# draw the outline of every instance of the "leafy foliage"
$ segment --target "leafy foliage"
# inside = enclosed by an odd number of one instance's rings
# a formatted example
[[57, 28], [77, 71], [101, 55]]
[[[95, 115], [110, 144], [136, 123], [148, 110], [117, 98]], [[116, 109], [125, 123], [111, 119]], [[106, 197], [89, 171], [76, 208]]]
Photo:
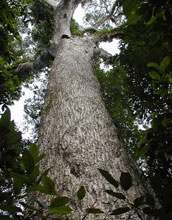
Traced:
[[172, 191], [170, 190], [172, 186], [172, 177], [171, 168], [172, 162], [171, 141], [171, 121], [172, 97], [171, 89], [172, 85], [171, 76], [172, 55], [171, 44], [171, 29], [172, 27], [170, 21], [172, 17], [172, 6], [171, 1], [163, 1], [157, 2], [149, 0], [145, 1], [120, 1], [126, 18], [126, 24], [120, 27], [124, 30], [124, 36], [121, 42], [121, 52], [119, 56], [120, 63], [127, 73], [127, 83], [129, 99], [133, 106], [133, 110], [144, 123], [147, 122], [149, 126], [143, 133], [143, 137], [140, 141], [139, 148], [135, 153], [136, 158], [142, 157], [147, 163], [147, 174], [151, 181], [152, 185], [160, 199], [164, 209], [164, 213], [162, 219], [166, 219], [170, 218], [170, 212], [172, 205], [171, 201]]
[[16, 75], [14, 75], [8, 70], [7, 66], [10, 64], [14, 64], [19, 58], [22, 54], [22, 49], [21, 51], [20, 47], [16, 48], [16, 42], [19, 46], [21, 42], [20, 36], [18, 30], [18, 16], [22, 16], [22, 6], [20, 1], [15, 1], [11, 0], [7, 1], [6, 0], [2, 0], [0, 6], [0, 43], [1, 41], [0, 48], [0, 104], [6, 103], [11, 103], [13, 99], [18, 99], [20, 94], [20, 77]]
[[82, 32], [80, 31], [80, 27], [78, 23], [73, 19], [71, 21], [71, 27], [70, 28], [72, 35], [78, 36], [82, 36]]
[[31, 5], [30, 3], [31, 17], [31, 22], [33, 26], [31, 33], [33, 40], [33, 41], [37, 43], [37, 46], [40, 51], [49, 45], [49, 41], [51, 38], [53, 31], [54, 24], [53, 17], [53, 9], [48, 6], [44, 1], [40, 0], [35, 0], [37, 1], [32, 1]]

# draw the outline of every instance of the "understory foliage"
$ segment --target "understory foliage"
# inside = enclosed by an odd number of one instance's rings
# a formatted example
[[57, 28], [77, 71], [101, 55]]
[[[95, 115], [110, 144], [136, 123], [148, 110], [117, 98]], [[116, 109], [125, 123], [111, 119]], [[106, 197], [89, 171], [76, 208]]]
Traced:
[[[20, 4], [19, 1], [15, 1], [11, 0], [7, 2], [6, 0], [2, 0], [0, 4], [0, 59], [0, 104], [5, 103], [11, 103], [14, 99], [18, 99], [20, 94], [20, 77], [16, 75], [14, 75], [7, 69], [8, 65], [13, 65], [19, 58], [22, 54], [22, 52], [20, 48], [21, 40], [18, 30], [18, 22], [17, 17], [23, 13], [22, 10], [19, 9]], [[16, 44], [20, 46], [16, 47]]]
[[[140, 209], [154, 219], [168, 220], [172, 218], [172, 146], [172, 70], [172, 40], [171, 36], [172, 30], [172, 4], [170, 0], [155, 1], [151, 0], [142, 1], [138, 0], [118, 0], [116, 4], [119, 9], [115, 11], [119, 16], [112, 17], [121, 33], [120, 46], [120, 53], [111, 58], [112, 69], [108, 71], [102, 70], [98, 64], [93, 68], [100, 83], [103, 98], [107, 108], [118, 130], [118, 136], [125, 147], [144, 168], [145, 177], [149, 179], [160, 201], [162, 208], [158, 210], [154, 209], [155, 201], [149, 194], [144, 195], [129, 203], [127, 207], [123, 207], [113, 210], [112, 215], [118, 215], [128, 212], [132, 214]], [[24, 50], [26, 45], [32, 44], [34, 49], [34, 56], [49, 44], [53, 29], [53, 22], [52, 9], [40, 0], [33, 1], [29, 0], [24, 1], [1, 0], [0, 5], [0, 101], [3, 105], [0, 123], [0, 219], [32, 219], [36, 216], [47, 219], [52, 215], [57, 214], [59, 219], [71, 219], [65, 216], [71, 213], [70, 203], [71, 199], [57, 194], [54, 182], [47, 176], [49, 169], [40, 174], [39, 167], [39, 161], [46, 155], [38, 156], [36, 145], [24, 142], [19, 131], [10, 117], [10, 110], [6, 104], [10, 104], [21, 96], [21, 82], [28, 81], [34, 75], [21, 75], [13, 74], [12, 70], [21, 62], [31, 60], [22, 56], [28, 54]], [[115, 199], [127, 200], [124, 193], [115, 191], [120, 185], [125, 193], [133, 185], [130, 173], [121, 173], [120, 183], [105, 170], [98, 170], [114, 188], [105, 192]], [[46, 87], [42, 86], [41, 91], [36, 87], [34, 100], [29, 100], [25, 110], [27, 114], [27, 120], [32, 120], [36, 125], [36, 131], [39, 127], [42, 97]], [[30, 193], [35, 191], [54, 196], [50, 205], [38, 204], [34, 207], [27, 204], [25, 199]], [[84, 21], [93, 24], [100, 18], [106, 10], [98, 14], [96, 10], [87, 13]], [[71, 26], [72, 35], [82, 36], [82, 32], [78, 24], [72, 19]], [[115, 26], [108, 22], [100, 28], [99, 34], [112, 32]], [[92, 214], [101, 214], [102, 210], [93, 206], [84, 211], [85, 215], [83, 219]], [[82, 185], [75, 196], [80, 200], [84, 199], [86, 191]], [[26, 30], [31, 38], [26, 38], [23, 46], [20, 33], [24, 33]], [[91, 3], [85, 1], [85, 7]], [[104, 8], [105, 1], [100, 1]], [[138, 129], [141, 124], [144, 130]], [[30, 24], [32, 28], [28, 29]]]
[[127, 3], [132, 1], [126, 1], [124, 4], [124, 12], [127, 18], [127, 23], [123, 25], [124, 36], [120, 44], [121, 52], [119, 56], [119, 60], [120, 64], [127, 73], [127, 82], [129, 99], [133, 106], [133, 110], [141, 120], [149, 125], [147, 129], [144, 132], [144, 138], [141, 139], [135, 154], [136, 158], [143, 157], [147, 165], [147, 174], [163, 206], [165, 215], [164, 219], [170, 219], [172, 206], [171, 197], [172, 199], [172, 175], [171, 171], [172, 165], [172, 123], [171, 119], [172, 113], [172, 73], [171, 69], [172, 65], [172, 41], [171, 34], [172, 26], [170, 21], [172, 18], [172, 5], [171, 1], [133, 1], [130, 7]]

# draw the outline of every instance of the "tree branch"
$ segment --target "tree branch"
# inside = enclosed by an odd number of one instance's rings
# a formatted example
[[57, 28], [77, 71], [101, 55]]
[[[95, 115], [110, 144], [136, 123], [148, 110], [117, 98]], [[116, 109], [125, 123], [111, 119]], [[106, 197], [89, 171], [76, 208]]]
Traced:
[[114, 38], [119, 39], [121, 39], [122, 38], [124, 34], [122, 30], [118, 28], [114, 28], [113, 30], [109, 30], [101, 32], [101, 31], [98, 32], [91, 36], [91, 38], [95, 43], [100, 42], [112, 42], [112, 41]]
[[103, 49], [101, 48], [96, 47], [94, 50], [95, 54], [96, 54], [103, 59], [107, 59], [111, 57], [112, 57], [112, 55]]
[[114, 56], [106, 51], [107, 50], [105, 50], [101, 48], [97, 47], [95, 48], [94, 49], [94, 53], [104, 60], [106, 64], [114, 65], [114, 63], [118, 62], [118, 58], [115, 56]]
[[86, 28], [82, 30], [82, 34], [89, 33], [93, 33], [98, 32], [96, 31], [98, 30], [93, 27], [88, 27], [90, 28]]
[[48, 49], [44, 49], [46, 50], [42, 51], [35, 61], [31, 62], [27, 62], [20, 64], [19, 65], [15, 70], [12, 70], [10, 71], [14, 74], [26, 76], [27, 75], [31, 72], [39, 71], [44, 68], [48, 66], [49, 62], [49, 61], [53, 60], [53, 56], [49, 53]]
[[44, 0], [45, 2], [55, 9], [56, 8], [58, 4], [57, 1], [53, 0]]
[[109, 14], [109, 15], [105, 16], [107, 17], [104, 17], [97, 22], [94, 26], [95, 30], [96, 29], [101, 25], [105, 23], [105, 21], [109, 20], [110, 18], [111, 20], [111, 16], [112, 17], [116, 7], [116, 3], [115, 3], [112, 8], [110, 13]]

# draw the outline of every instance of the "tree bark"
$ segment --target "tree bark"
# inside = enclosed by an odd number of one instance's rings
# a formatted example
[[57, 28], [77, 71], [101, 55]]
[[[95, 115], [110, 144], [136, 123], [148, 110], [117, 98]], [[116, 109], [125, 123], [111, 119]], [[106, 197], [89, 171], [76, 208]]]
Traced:
[[[71, 39], [62, 38], [52, 68], [43, 111], [38, 144], [40, 154], [45, 153], [46, 157], [42, 163], [42, 171], [52, 166], [53, 167], [49, 174], [56, 184], [57, 190], [60, 195], [66, 195], [72, 198], [71, 207], [77, 211], [72, 214], [70, 219], [82, 220], [85, 214], [85, 210], [94, 204], [94, 207], [102, 209], [105, 213], [109, 210], [113, 210], [119, 207], [130, 206], [127, 201], [132, 202], [135, 198], [147, 193], [141, 181], [140, 176], [135, 164], [127, 154], [118, 140], [116, 129], [104, 105], [99, 89], [99, 85], [93, 71], [92, 59], [96, 48], [93, 42], [83, 38], [69, 38]], [[114, 200], [103, 191], [108, 189], [112, 189], [110, 185], [101, 175], [98, 171], [99, 168], [106, 170], [116, 179], [119, 181], [121, 172], [128, 172], [132, 175], [133, 181], [133, 185], [129, 191], [127, 196], [120, 188], [120, 192], [124, 193], [127, 197], [128, 201], [119, 200], [114, 204]], [[79, 203], [75, 197], [77, 191], [81, 185], [85, 186], [87, 193], [83, 201]], [[103, 215], [88, 215], [86, 219], [105, 219]], [[128, 219], [128, 213], [114, 218], [116, 219]], [[136, 213], [130, 219], [140, 219]], [[40, 201], [45, 200], [45, 196], [38, 196]], [[108, 216], [106, 219], [115, 219], [111, 216]], [[144, 215], [141, 219], [147, 219]]]

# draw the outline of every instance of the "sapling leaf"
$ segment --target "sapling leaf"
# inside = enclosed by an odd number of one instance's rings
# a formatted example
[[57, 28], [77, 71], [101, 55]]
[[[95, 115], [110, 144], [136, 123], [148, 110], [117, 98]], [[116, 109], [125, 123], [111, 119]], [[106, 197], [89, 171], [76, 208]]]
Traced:
[[98, 169], [102, 176], [110, 183], [117, 188], [119, 184], [107, 171], [100, 169]]
[[90, 209], [86, 209], [86, 212], [90, 214], [98, 214], [105, 213], [101, 210], [96, 208], [88, 208]]
[[78, 191], [77, 194], [78, 199], [81, 200], [85, 197], [86, 191], [84, 187], [85, 186], [81, 186]]
[[22, 156], [22, 161], [27, 172], [27, 174], [29, 174], [34, 170], [35, 164], [34, 160], [30, 152], [26, 149], [25, 149]]
[[60, 206], [58, 207], [50, 207], [49, 210], [50, 211], [56, 214], [65, 215], [70, 214], [72, 210], [69, 206]]
[[130, 209], [129, 207], [121, 207], [123, 208], [118, 208], [112, 211], [111, 215], [119, 215], [127, 212], [131, 210]]
[[117, 193], [112, 191], [113, 190], [106, 190], [106, 194], [107, 192], [108, 194], [113, 196], [114, 197], [115, 197], [119, 199], [125, 200], [125, 196], [121, 193]]
[[138, 207], [143, 204], [144, 200], [144, 196], [141, 196], [139, 197], [134, 200], [134, 206], [137, 207]]
[[122, 188], [127, 191], [132, 185], [132, 180], [131, 175], [127, 172], [123, 172], [122, 174], [121, 172], [120, 183]]
[[70, 200], [68, 197], [58, 197], [56, 198], [51, 200], [50, 208], [51, 206], [51, 208], [56, 207], [63, 206], [67, 204]]

